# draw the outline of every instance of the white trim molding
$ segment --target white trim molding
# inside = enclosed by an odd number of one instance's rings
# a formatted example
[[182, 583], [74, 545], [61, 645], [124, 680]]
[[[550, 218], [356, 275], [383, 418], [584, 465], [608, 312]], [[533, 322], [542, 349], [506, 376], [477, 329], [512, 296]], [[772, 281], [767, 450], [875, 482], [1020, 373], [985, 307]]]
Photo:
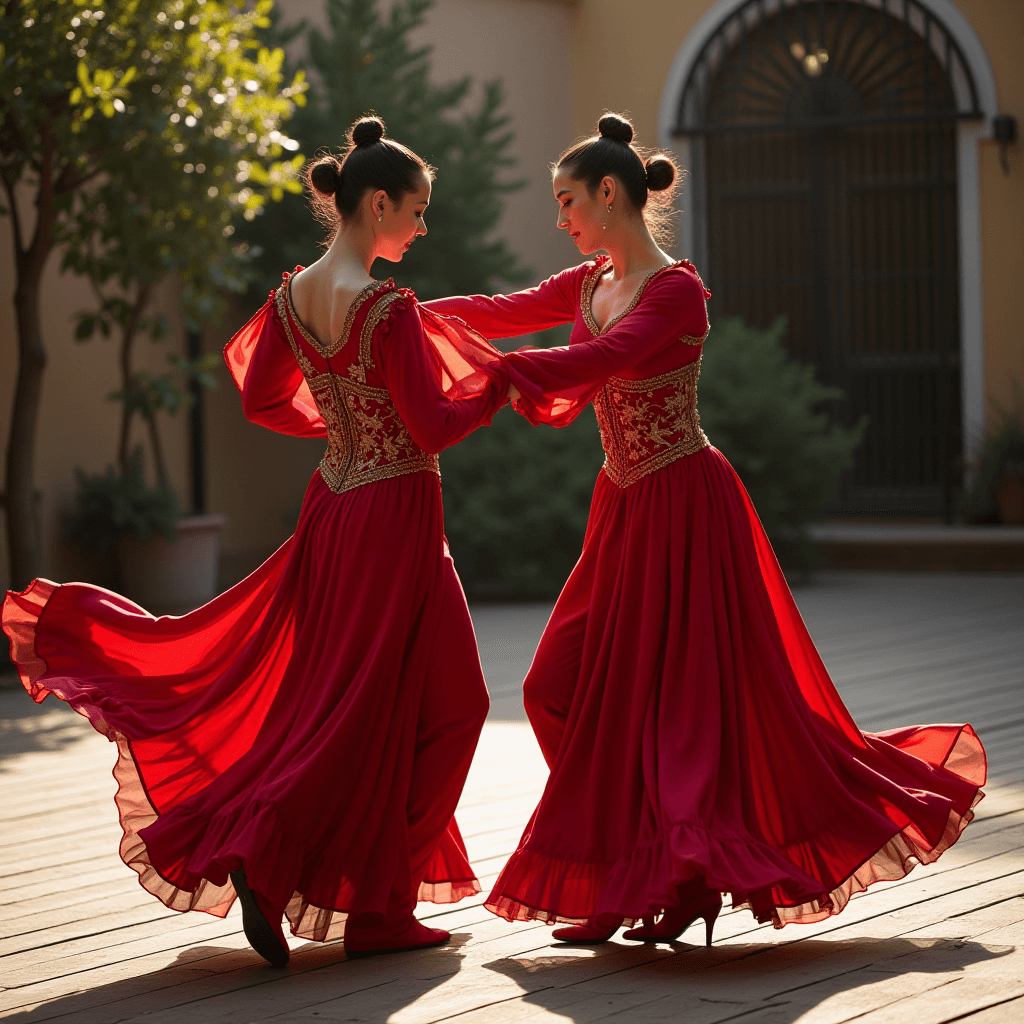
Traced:
[[[985, 119], [979, 122], [960, 122], [958, 126], [957, 182], [959, 259], [962, 419], [964, 455], [969, 458], [976, 453], [984, 432], [985, 414], [983, 285], [982, 280], [979, 142], [991, 137], [991, 119], [999, 113], [997, 84], [988, 55], [972, 25], [952, 0], [915, 0], [941, 22], [957, 42], [975, 83], [978, 106]], [[658, 145], [675, 153], [684, 168], [692, 166], [693, 143], [673, 136], [680, 97], [691, 71], [709, 38], [747, 0], [716, 0], [687, 34], [676, 53], [664, 83], [658, 117]], [[699, 207], [695, 190], [701, 185], [690, 175], [685, 176], [681, 193], [683, 255], [690, 256], [701, 266], [700, 239], [691, 213]], [[788, 5], [785, 0], [768, 1], [767, 7]], [[867, 0], [881, 9], [881, 0]]]

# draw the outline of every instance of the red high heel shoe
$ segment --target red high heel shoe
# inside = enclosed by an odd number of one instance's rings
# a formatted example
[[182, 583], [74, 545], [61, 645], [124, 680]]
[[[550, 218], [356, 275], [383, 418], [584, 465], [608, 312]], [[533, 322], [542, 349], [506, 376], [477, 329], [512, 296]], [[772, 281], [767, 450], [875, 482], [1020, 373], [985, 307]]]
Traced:
[[608, 941], [621, 925], [623, 919], [619, 917], [614, 919], [604, 918], [590, 918], [585, 925], [574, 925], [556, 929], [552, 933], [554, 939], [563, 942], [581, 944], [598, 944]]
[[698, 903], [692, 901], [680, 907], [668, 908], [657, 922], [650, 916], [643, 916], [643, 927], [630, 929], [623, 933], [623, 938], [634, 941], [655, 942], [671, 942], [679, 938], [688, 927], [701, 917], [705, 921], [706, 946], [712, 946], [713, 927], [723, 904], [720, 893], [712, 893]]

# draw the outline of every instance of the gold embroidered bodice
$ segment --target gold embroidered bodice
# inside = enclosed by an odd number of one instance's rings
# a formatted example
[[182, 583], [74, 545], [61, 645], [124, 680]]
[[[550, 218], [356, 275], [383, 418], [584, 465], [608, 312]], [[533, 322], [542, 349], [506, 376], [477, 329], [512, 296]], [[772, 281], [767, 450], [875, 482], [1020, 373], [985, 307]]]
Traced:
[[287, 278], [275, 294], [275, 304], [280, 321], [327, 430], [328, 447], [319, 467], [322, 479], [333, 492], [341, 493], [372, 482], [426, 470], [441, 475], [437, 456], [426, 452], [415, 443], [398, 414], [395, 404], [372, 357], [373, 332], [388, 316], [395, 302], [411, 299], [411, 293], [398, 290], [391, 281], [373, 283], [353, 300], [341, 336], [327, 347], [306, 331], [294, 312]]
[[710, 443], [700, 427], [697, 409], [697, 385], [700, 369], [700, 359], [658, 376], [638, 380], [610, 377], [593, 401], [596, 412], [606, 459], [603, 467], [607, 476], [621, 488], [629, 487], [647, 475], [679, 459], [703, 449]]

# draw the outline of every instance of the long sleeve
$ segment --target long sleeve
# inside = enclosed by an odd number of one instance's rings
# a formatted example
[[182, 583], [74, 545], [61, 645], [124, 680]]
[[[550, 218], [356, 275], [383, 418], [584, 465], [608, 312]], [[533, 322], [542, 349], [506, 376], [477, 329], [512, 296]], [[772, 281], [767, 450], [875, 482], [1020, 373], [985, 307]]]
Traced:
[[276, 316], [272, 297], [231, 340], [224, 348], [225, 360], [235, 383], [241, 392], [243, 412], [249, 421], [283, 434], [305, 437], [326, 437], [326, 427]]
[[415, 301], [411, 300], [393, 307], [388, 318], [379, 328], [380, 364], [390, 393], [400, 417], [416, 443], [428, 453], [437, 453], [461, 440], [478, 427], [488, 424], [507, 398], [508, 378], [499, 354], [473, 375], [474, 387], [452, 387], [447, 394], [443, 383], [450, 378], [433, 342], [428, 338]]
[[487, 296], [481, 295], [448, 297], [423, 303], [424, 307], [442, 315], [458, 317], [486, 339], [513, 337], [571, 322], [575, 319], [578, 302], [580, 282], [588, 265], [567, 269], [549, 278], [532, 288], [506, 295]]
[[[521, 394], [514, 407], [533, 424], [542, 422], [557, 426], [567, 425], [594, 396], [608, 377], [622, 373], [655, 357], [685, 337], [702, 338], [707, 330], [704, 288], [696, 274], [682, 266], [663, 270], [651, 281], [635, 309], [604, 333], [584, 342], [550, 349], [527, 349], [509, 353], [506, 358], [510, 380]], [[696, 359], [699, 349], [691, 347], [683, 355]]]

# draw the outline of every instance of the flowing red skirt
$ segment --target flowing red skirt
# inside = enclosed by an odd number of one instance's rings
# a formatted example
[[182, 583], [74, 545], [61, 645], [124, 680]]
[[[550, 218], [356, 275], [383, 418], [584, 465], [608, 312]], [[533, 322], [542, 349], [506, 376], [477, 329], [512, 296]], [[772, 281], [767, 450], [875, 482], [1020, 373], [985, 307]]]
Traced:
[[526, 707], [551, 771], [542, 800], [485, 905], [507, 919], [580, 922], [600, 913], [636, 919], [678, 904], [677, 885], [699, 878], [776, 926], [825, 919], [874, 881], [902, 878], [915, 864], [934, 861], [968, 825], [987, 773], [984, 750], [970, 725], [915, 726], [874, 734], [859, 732], [819, 658], [745, 490], [723, 455], [709, 447], [656, 472], [624, 491], [599, 475], [582, 555], [558, 600], [525, 684]]
[[339, 937], [348, 911], [382, 912], [418, 898], [449, 903], [480, 891], [453, 816], [487, 708], [487, 697], [465, 598], [444, 543], [440, 487], [436, 475], [425, 471], [335, 494], [314, 474], [294, 536], [252, 575], [210, 603], [183, 617], [154, 617], [121, 596], [93, 586], [35, 581], [24, 594], [8, 594], [2, 616], [25, 686], [37, 702], [51, 692], [72, 705], [118, 746], [116, 801], [124, 834], [119, 852], [146, 888], [169, 907], [224, 916], [236, 896], [227, 873], [244, 866], [250, 886], [286, 910], [294, 934], [315, 940]]

